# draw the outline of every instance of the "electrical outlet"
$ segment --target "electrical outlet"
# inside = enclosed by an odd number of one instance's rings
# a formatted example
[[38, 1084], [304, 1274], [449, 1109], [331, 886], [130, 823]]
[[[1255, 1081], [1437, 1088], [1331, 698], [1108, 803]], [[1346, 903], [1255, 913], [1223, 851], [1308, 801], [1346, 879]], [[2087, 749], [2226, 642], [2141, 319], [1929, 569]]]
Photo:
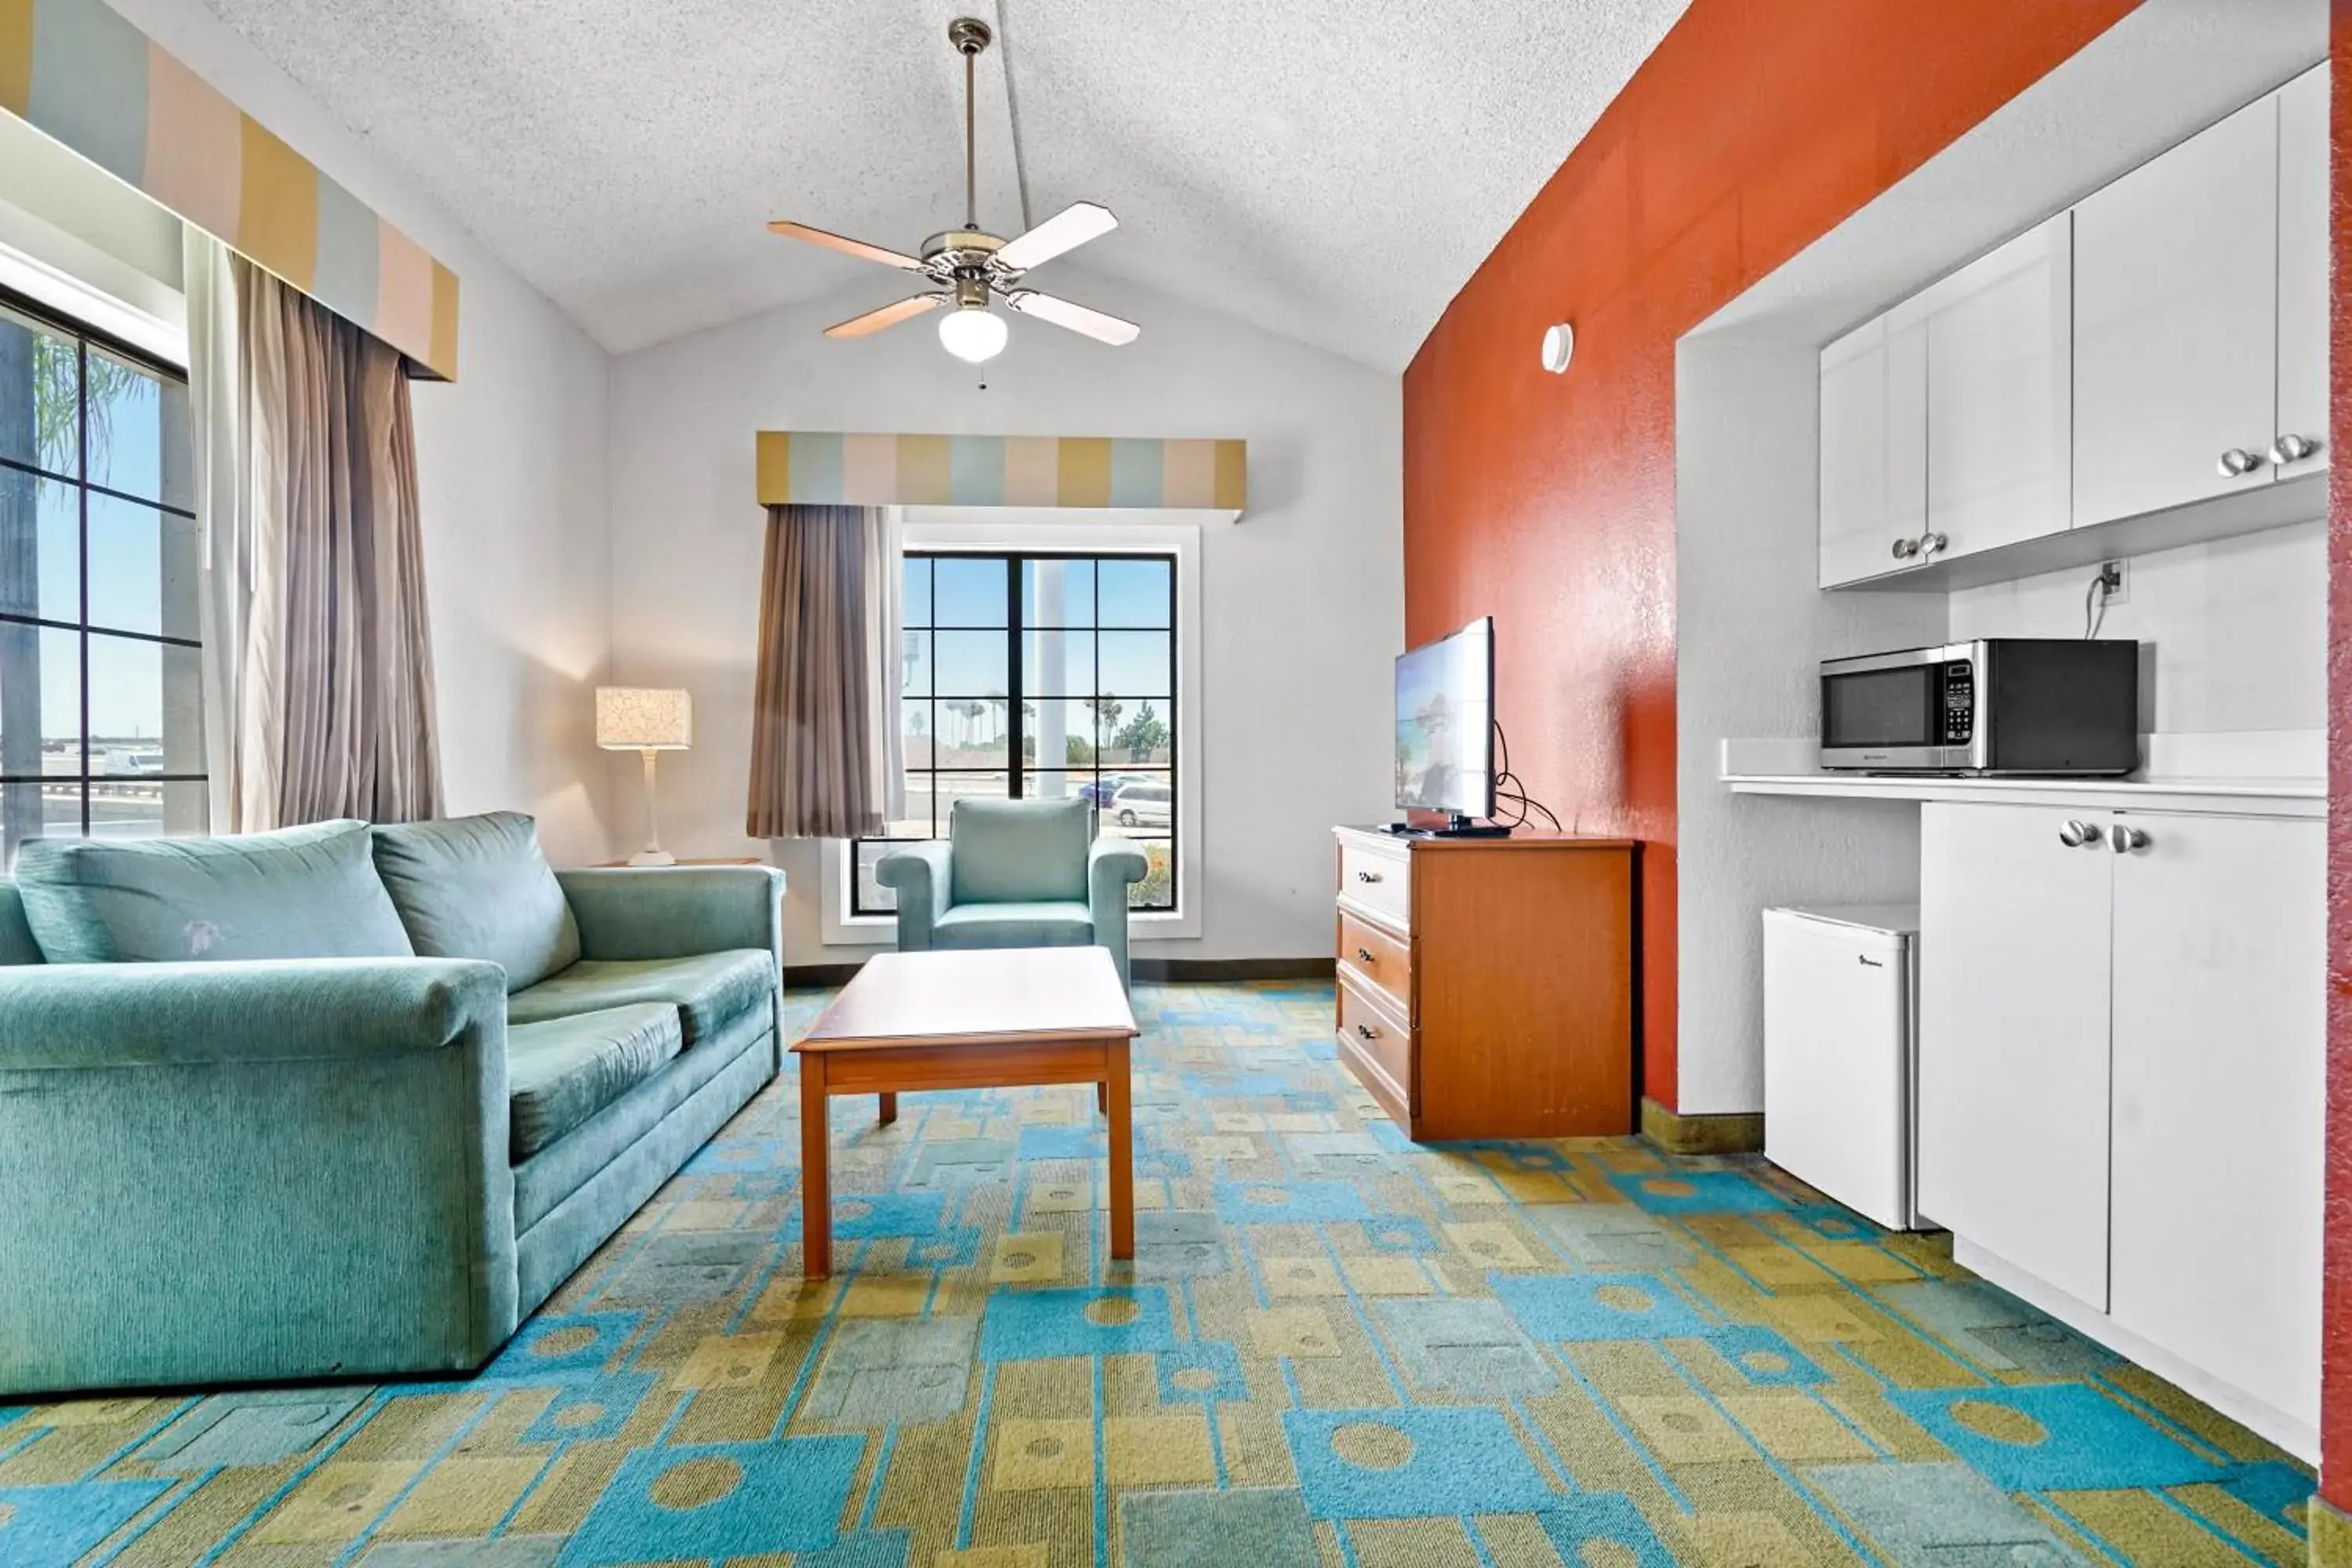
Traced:
[[2110, 607], [2128, 603], [2127, 562], [2117, 560], [2103, 563], [2101, 569], [2101, 580], [2105, 585], [2104, 603]]

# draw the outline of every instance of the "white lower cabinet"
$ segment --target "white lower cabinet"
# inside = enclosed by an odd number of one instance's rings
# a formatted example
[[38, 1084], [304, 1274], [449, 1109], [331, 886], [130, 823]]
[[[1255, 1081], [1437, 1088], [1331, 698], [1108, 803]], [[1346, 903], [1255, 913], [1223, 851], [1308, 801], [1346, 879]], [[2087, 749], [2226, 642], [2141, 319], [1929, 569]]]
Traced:
[[2324, 1114], [2324, 828], [2316, 820], [1932, 803], [1923, 807], [1919, 1085], [1919, 1205], [1923, 1214], [2042, 1289], [2037, 1300], [2288, 1447], [2316, 1453]]
[[2057, 836], [2066, 818], [2036, 808], [1928, 804], [1923, 807], [1920, 983], [1918, 1205], [1923, 1216], [1993, 1251], [2095, 1310], [2106, 1307], [2108, 1223], [2108, 1004], [2112, 857], [2105, 848], [2069, 847]]
[[2122, 1326], [2311, 1426], [2318, 1422], [2324, 1114], [2325, 835], [2322, 822], [2137, 815], [2115, 820], [2146, 835], [2146, 845], [2114, 857], [2112, 1314]]

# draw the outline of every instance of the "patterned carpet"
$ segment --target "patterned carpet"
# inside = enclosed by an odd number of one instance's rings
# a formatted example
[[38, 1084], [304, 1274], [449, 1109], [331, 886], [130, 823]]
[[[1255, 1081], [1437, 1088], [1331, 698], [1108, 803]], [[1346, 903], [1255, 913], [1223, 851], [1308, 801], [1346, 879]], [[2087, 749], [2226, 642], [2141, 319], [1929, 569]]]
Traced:
[[[790, 1068], [471, 1381], [106, 1399], [0, 1409], [0, 1563], [508, 1568], [719, 1563], [764, 1568], [1053, 1568], [1088, 1564], [1394, 1568], [1917, 1565], [2300, 1563], [2308, 1472], [2170, 1388], [1966, 1276], [1933, 1241], [1884, 1235], [1755, 1161], [1667, 1160], [1633, 1140], [1421, 1149], [1404, 1142], [1333, 1060], [1329, 986], [1140, 987], [1138, 1260], [1106, 1268], [1099, 1125], [1086, 1089], [908, 1096], [889, 1130], [856, 1100], [836, 1106], [837, 1281], [805, 1289], [797, 1277], [796, 1129]], [[793, 995], [803, 1023], [824, 998]]]

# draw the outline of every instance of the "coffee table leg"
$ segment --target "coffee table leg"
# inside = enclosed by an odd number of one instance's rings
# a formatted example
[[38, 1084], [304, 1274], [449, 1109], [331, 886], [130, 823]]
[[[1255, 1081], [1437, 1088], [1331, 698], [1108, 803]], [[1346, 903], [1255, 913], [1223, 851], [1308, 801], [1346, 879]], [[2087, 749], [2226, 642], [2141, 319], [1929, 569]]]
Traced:
[[888, 1125], [896, 1122], [898, 1112], [898, 1096], [896, 1092], [883, 1092], [878, 1095], [879, 1104], [878, 1122], [882, 1125]]
[[1133, 1172], [1129, 1043], [1123, 1039], [1106, 1047], [1107, 1081], [1102, 1086], [1108, 1121], [1108, 1147], [1111, 1255], [1114, 1258], [1131, 1259], [1135, 1253]]
[[809, 1279], [824, 1279], [830, 1275], [828, 1100], [825, 1059], [820, 1051], [801, 1052], [801, 1111], [803, 1204], [803, 1275]]

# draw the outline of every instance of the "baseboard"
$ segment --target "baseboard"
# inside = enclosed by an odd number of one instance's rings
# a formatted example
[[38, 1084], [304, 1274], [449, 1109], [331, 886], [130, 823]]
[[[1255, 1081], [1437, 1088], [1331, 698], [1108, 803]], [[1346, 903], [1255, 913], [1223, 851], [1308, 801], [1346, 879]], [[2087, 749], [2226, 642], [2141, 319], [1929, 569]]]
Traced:
[[2306, 1508], [2310, 1568], [2352, 1568], [2352, 1518], [2315, 1495]]
[[1331, 980], [1335, 974], [1335, 959], [1328, 957], [1291, 958], [1189, 959], [1131, 958], [1132, 977], [1137, 981], [1215, 983], [1316, 979]]
[[[1336, 961], [1329, 957], [1210, 959], [1165, 959], [1136, 957], [1130, 963], [1134, 980], [1153, 983], [1227, 983], [1264, 981], [1333, 979]], [[787, 966], [783, 972], [785, 989], [837, 988], [846, 984], [863, 965], [859, 963]]]
[[1717, 1154], [1759, 1152], [1764, 1148], [1764, 1117], [1759, 1113], [1681, 1115], [1646, 1096], [1641, 1101], [1641, 1135], [1675, 1154]]

